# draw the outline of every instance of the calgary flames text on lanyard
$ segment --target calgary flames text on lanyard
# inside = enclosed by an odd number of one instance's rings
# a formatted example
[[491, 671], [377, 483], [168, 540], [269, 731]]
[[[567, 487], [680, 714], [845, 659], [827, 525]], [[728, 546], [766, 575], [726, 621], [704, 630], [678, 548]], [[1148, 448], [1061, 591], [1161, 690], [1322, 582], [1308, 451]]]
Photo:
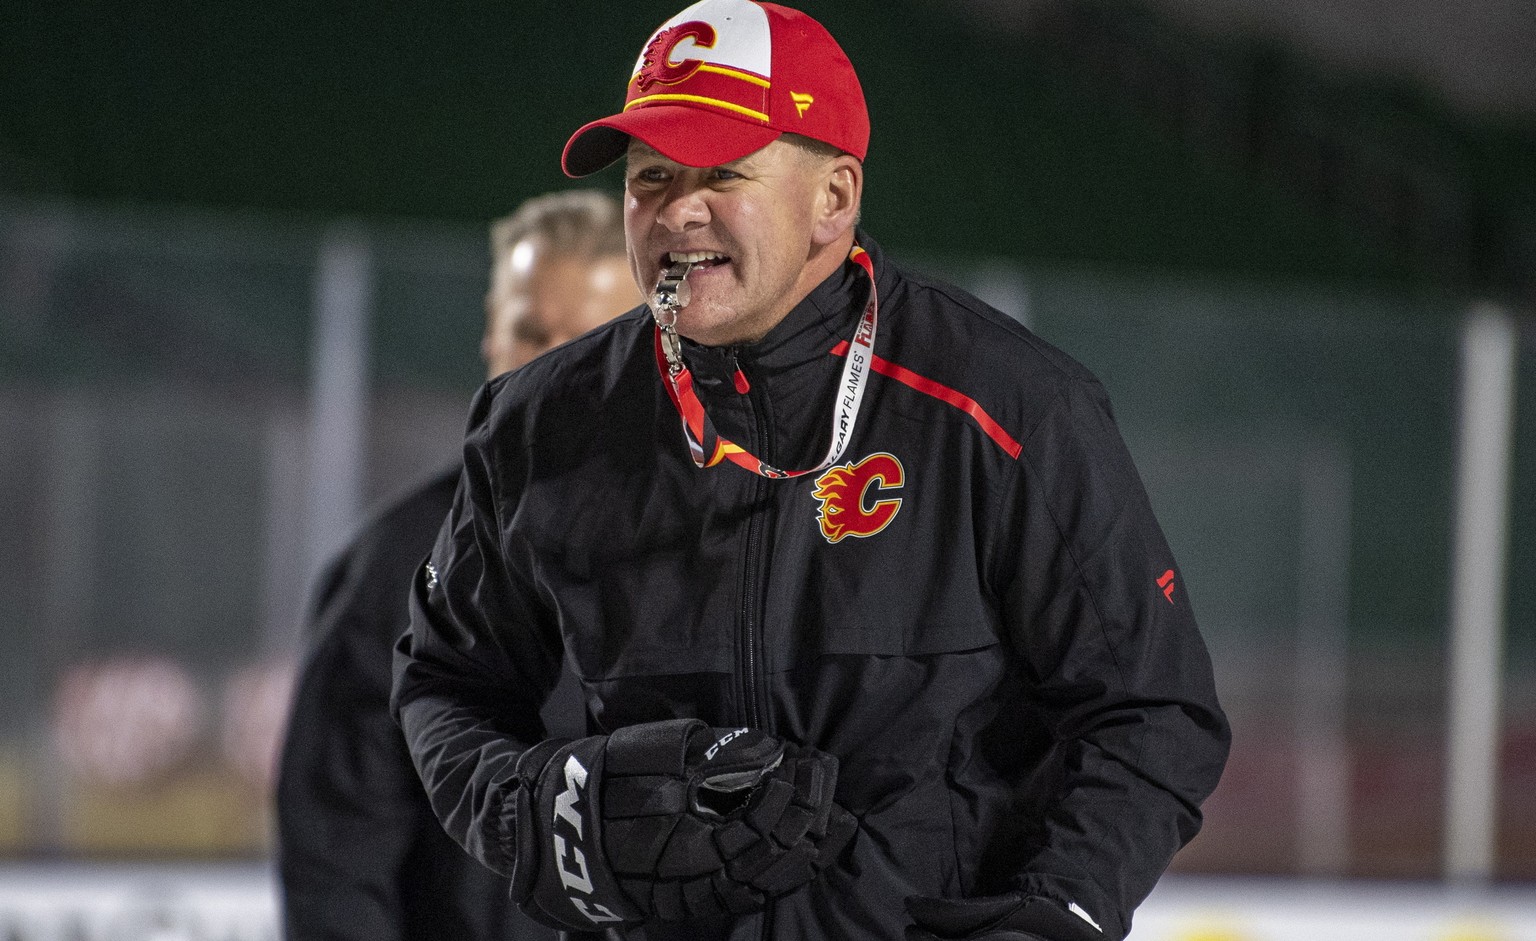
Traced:
[[690, 294], [686, 278], [691, 265], [685, 262], [672, 265], [662, 274], [650, 301], [657, 324], [655, 345], [657, 362], [669, 396], [680, 415], [691, 456], [698, 467], [712, 467], [725, 459], [767, 478], [791, 478], [821, 471], [833, 465], [841, 456], [852, 435], [870, 372], [878, 318], [878, 304], [872, 260], [861, 247], [854, 245], [848, 257], [869, 277], [869, 296], [848, 349], [833, 413], [829, 450], [820, 465], [802, 470], [783, 471], [761, 460], [738, 445], [718, 435], [694, 389], [693, 378], [683, 358], [676, 325], [678, 311], [689, 302]]

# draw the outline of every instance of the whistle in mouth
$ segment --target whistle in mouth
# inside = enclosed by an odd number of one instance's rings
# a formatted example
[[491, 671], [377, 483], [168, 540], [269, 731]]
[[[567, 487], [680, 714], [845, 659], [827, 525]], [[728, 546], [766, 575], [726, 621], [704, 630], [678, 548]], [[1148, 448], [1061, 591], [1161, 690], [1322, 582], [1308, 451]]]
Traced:
[[689, 303], [692, 294], [686, 279], [692, 266], [692, 262], [678, 262], [665, 269], [658, 281], [649, 300], [654, 315], [663, 328], [675, 324], [678, 311]]

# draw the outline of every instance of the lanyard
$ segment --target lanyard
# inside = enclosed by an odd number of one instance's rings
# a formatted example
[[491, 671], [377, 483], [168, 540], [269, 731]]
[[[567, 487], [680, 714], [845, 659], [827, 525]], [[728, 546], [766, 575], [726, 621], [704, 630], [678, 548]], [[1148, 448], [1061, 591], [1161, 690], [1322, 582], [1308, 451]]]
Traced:
[[770, 465], [729, 440], [718, 435], [694, 389], [693, 377], [683, 358], [675, 326], [677, 310], [688, 302], [687, 267], [675, 267], [663, 275], [651, 304], [658, 323], [655, 342], [657, 365], [672, 403], [679, 413], [692, 459], [698, 467], [713, 467], [725, 459], [761, 476], [775, 479], [792, 478], [824, 470], [837, 462], [851, 439], [870, 372], [878, 317], [878, 303], [872, 262], [867, 252], [855, 244], [848, 257], [870, 277], [869, 296], [847, 352], [831, 423], [831, 437], [826, 457], [819, 465], [802, 470], [784, 471]]

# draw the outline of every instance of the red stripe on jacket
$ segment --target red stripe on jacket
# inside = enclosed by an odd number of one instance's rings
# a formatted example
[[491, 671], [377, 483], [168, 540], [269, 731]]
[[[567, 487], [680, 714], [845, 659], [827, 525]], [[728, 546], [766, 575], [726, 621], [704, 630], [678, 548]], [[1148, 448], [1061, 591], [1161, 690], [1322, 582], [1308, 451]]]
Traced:
[[[900, 382], [915, 390], [944, 402], [966, 413], [980, 426], [982, 430], [1012, 458], [1017, 459], [1023, 447], [1010, 435], [974, 400], [951, 388], [877, 356], [872, 356], [872, 368], [876, 372]], [[837, 356], [845, 356], [849, 348], [848, 341], [842, 341], [830, 351]]]

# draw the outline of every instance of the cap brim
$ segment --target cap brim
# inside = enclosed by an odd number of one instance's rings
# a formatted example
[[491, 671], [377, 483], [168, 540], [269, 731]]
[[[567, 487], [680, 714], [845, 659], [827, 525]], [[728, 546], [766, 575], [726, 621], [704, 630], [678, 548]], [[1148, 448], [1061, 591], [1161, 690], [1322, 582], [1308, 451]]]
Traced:
[[662, 104], [648, 106], [589, 123], [575, 132], [567, 143], [562, 156], [562, 168], [569, 177], [581, 177], [605, 168], [623, 156], [631, 138], [639, 139], [666, 157], [686, 166], [707, 167], [731, 162], [755, 152], [780, 137], [782, 132], [762, 124], [713, 113], [695, 106]]

